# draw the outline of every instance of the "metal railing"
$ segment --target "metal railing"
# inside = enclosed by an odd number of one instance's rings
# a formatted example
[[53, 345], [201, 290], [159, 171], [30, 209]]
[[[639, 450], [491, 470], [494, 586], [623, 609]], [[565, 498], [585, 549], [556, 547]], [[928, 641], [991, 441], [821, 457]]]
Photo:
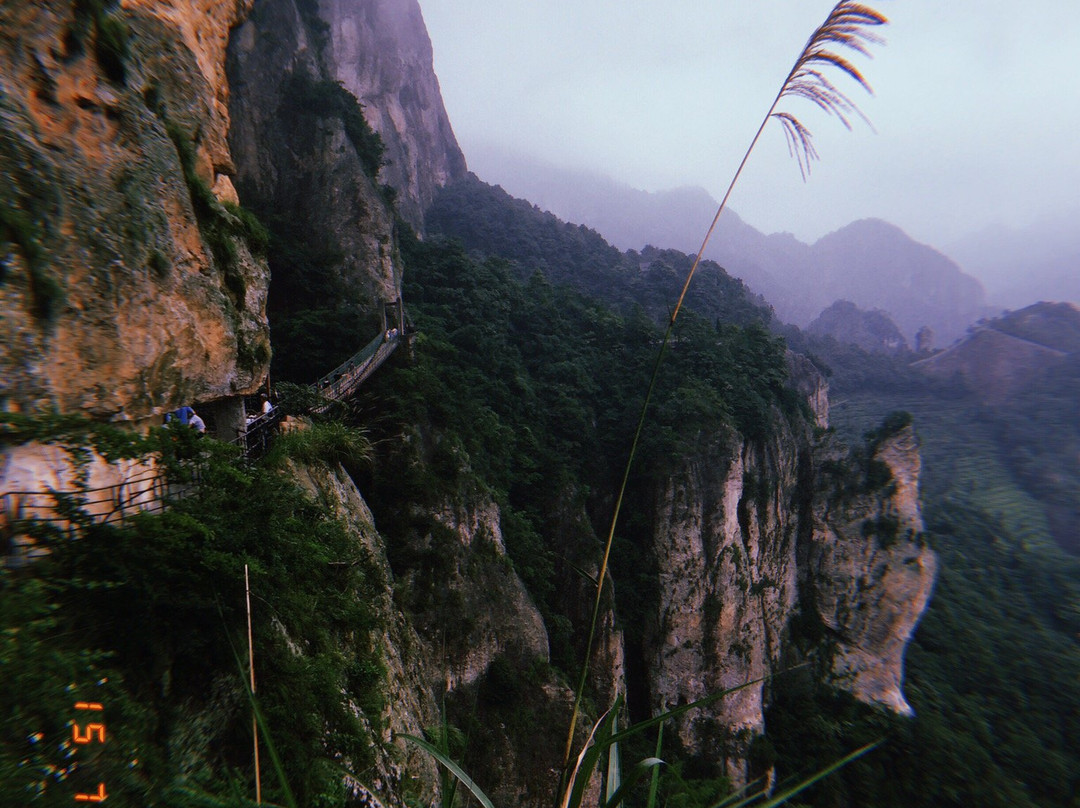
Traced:
[[[129, 477], [107, 486], [69, 490], [7, 491], [0, 494], [0, 532], [13, 536], [25, 535], [24, 525], [44, 523], [67, 533], [75, 532], [88, 522], [95, 524], [117, 524], [136, 513], [156, 514], [164, 511], [169, 500], [185, 496], [198, 487], [197, 477], [188, 483], [170, 483], [161, 468], [155, 468], [137, 476]], [[403, 335], [396, 329], [380, 334], [351, 357], [317, 382], [314, 388], [325, 398], [339, 402], [348, 397], [385, 362], [397, 347]], [[266, 453], [277, 427], [285, 416], [277, 407], [266, 413], [262, 413], [247, 423], [245, 431], [233, 441], [248, 459], [256, 459]], [[324, 412], [330, 404], [314, 407], [314, 412]]]
[[[348, 397], [369, 377], [381, 366], [397, 347], [402, 335], [395, 331], [392, 335], [388, 333], [379, 335], [363, 348], [316, 383], [316, 390], [326, 398], [336, 401], [340, 401]], [[328, 408], [324, 405], [316, 408], [316, 412], [322, 412]]]

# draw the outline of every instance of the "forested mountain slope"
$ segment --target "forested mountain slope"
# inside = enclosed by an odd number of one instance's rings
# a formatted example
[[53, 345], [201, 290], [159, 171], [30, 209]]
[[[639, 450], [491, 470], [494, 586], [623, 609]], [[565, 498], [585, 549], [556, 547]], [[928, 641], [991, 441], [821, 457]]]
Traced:
[[[902, 351], [889, 358], [785, 328], [791, 346], [811, 354], [829, 374], [834, 393], [832, 420], [848, 441], [857, 444], [890, 410], [910, 410], [924, 456], [923, 496], [926, 502], [927, 539], [941, 557], [940, 581], [910, 649], [907, 670], [914, 719], [896, 721], [869, 712], [844, 695], [800, 677], [777, 679], [765, 724], [782, 776], [836, 759], [851, 744], [887, 735], [887, 746], [816, 788], [806, 803], [816, 805], [1068, 805], [1076, 796], [1078, 760], [1069, 738], [1075, 733], [1076, 693], [1067, 683], [1080, 675], [1080, 653], [1077, 646], [1080, 567], [1055, 549], [1045, 504], [1031, 498], [999, 442], [1001, 421], [971, 391], [949, 379], [935, 380], [908, 365], [913, 355]], [[1038, 319], [1032, 311], [1000, 323], [1001, 328], [1034, 341], [1062, 343], [1062, 317]], [[560, 227], [574, 240], [581, 231], [519, 201], [507, 200], [496, 188], [488, 198], [502, 199], [517, 211], [517, 232], [527, 235], [534, 229]], [[463, 221], [457, 231], [475, 252], [507, 253], [523, 268], [541, 259], [513, 252], [514, 246], [495, 237], [485, 241]], [[1013, 420], [1013, 430], [1044, 422], [1037, 412]], [[586, 261], [574, 273], [574, 284], [590, 284]], [[485, 220], [511, 215], [486, 206]], [[1034, 447], [1050, 445], [1041, 440], [1013, 445]], [[1051, 421], [1063, 429], [1068, 420], [1055, 416]], [[1063, 401], [1071, 387], [1059, 390]]]
[[[921, 750], [963, 749], [952, 775], [931, 758], [947, 801], [993, 804], [985, 789], [1019, 804], [1070, 800], [1069, 704], [1034, 686], [1025, 703], [1010, 685], [997, 702], [959, 675], [979, 668], [973, 651], [920, 692], [904, 693], [903, 653], [930, 596], [938, 564], [918, 504], [920, 455], [910, 419], [867, 411], [875, 429], [843, 446], [825, 426], [819, 372], [768, 329], [770, 309], [715, 264], [703, 268], [664, 359], [619, 521], [592, 654], [586, 647], [600, 551], [662, 334], [691, 258], [669, 249], [623, 254], [586, 229], [564, 224], [473, 179], [448, 189], [449, 209], [433, 208], [423, 240], [412, 233], [426, 196], [463, 169], [439, 108], [416, 2], [311, 0], [50, 2], [4, 7], [3, 85], [26, 88], [1, 100], [3, 174], [18, 186], [0, 221], [5, 261], [0, 293], [26, 347], [0, 426], [3, 484], [0, 653], [5, 666], [0, 762], [0, 803], [53, 805], [107, 786], [111, 805], [249, 807], [256, 780], [253, 727], [259, 727], [264, 802], [310, 806], [448, 806], [451, 784], [403, 734], [425, 735], [462, 762], [499, 806], [550, 806], [556, 797], [574, 682], [588, 655], [584, 726], [625, 693], [628, 721], [740, 684], [747, 687], [675, 720], [665, 733], [663, 799], [672, 805], [714, 805], [745, 781], [802, 774], [817, 751], [831, 762], [872, 735], [892, 742], [808, 798], [823, 804], [908, 804], [919, 801]], [[277, 407], [290, 418], [262, 458], [159, 417], [185, 403], [232, 412], [223, 436], [244, 438], [244, 394], [264, 383], [270, 334]], [[401, 294], [411, 318], [403, 348], [348, 402], [329, 402], [304, 385], [382, 331], [381, 308]], [[72, 223], [41, 207], [20, 160], [47, 152], [64, 167], [67, 131], [117, 157], [50, 174], [61, 199], [83, 199], [83, 181], [121, 214]], [[200, 328], [124, 297], [155, 284], [212, 301]], [[969, 736], [990, 721], [1003, 750], [985, 756], [946, 725], [923, 722], [933, 700], [970, 713]], [[86, 245], [106, 256], [66, 304], [46, 292]], [[41, 346], [59, 352], [85, 318], [105, 337], [71, 364], [39, 362]], [[88, 703], [102, 707], [110, 746], [72, 749]], [[130, 339], [152, 349], [113, 385], [108, 362]], [[1072, 676], [1071, 657], [1032, 631], [1029, 660], [1060, 658], [1055, 675]], [[102, 373], [72, 400], [56, 393], [73, 366]], [[151, 190], [123, 168], [145, 157], [165, 179]], [[131, 469], [153, 471], [153, 509], [138, 501]], [[1042, 728], [1005, 720], [1007, 703], [1038, 715]], [[20, 468], [42, 487], [29, 493], [6, 483]], [[1017, 636], [1003, 619], [1003, 636], [971, 647], [994, 649]], [[1069, 610], [1053, 613], [1052, 638], [1071, 625]], [[1066, 577], [1046, 579], [1071, 600]], [[101, 501], [120, 517], [101, 519]]]
[[[1069, 453], [1075, 444], [1074, 400], [1075, 374], [1059, 377], [1053, 390], [1042, 384], [1008, 403], [954, 379], [938, 379], [909, 364], [914, 356], [869, 354], [851, 346], [788, 331], [788, 340], [829, 366], [833, 398], [830, 417], [838, 432], [852, 440], [875, 425], [882, 411], [901, 409], [912, 413], [925, 464], [921, 488], [929, 540], [942, 562], [935, 594], [910, 646], [907, 666], [909, 697], [917, 716], [884, 751], [877, 768], [859, 763], [824, 786], [814, 804], [937, 805], [1073, 805], [1080, 788], [1080, 762], [1074, 742], [1080, 705], [1074, 683], [1080, 675], [1080, 561], [1063, 553], [1069, 534], [1054, 517], [1062, 502], [1047, 485], [1032, 485], [1030, 471], [1038, 469], [1061, 485], [1074, 485]], [[835, 697], [819, 700], [806, 687], [781, 698], [771, 726], [781, 721], [795, 739], [780, 755], [799, 761], [807, 748], [831, 749], [827, 729], [851, 714]], [[1043, 322], [1037, 306], [1000, 327], [1042, 340], [1047, 333], [1062, 334], [1060, 315]], [[1059, 373], [1066, 374], [1068, 364], [1058, 359]], [[1060, 307], [1050, 305], [1048, 314], [1061, 315]]]

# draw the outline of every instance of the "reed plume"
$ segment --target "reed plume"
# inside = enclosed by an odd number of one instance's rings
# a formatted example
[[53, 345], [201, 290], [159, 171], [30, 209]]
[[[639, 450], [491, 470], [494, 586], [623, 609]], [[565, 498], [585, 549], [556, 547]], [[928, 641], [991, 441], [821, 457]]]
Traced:
[[660, 367], [672, 334], [673, 328], [696, 270], [735, 185], [769, 120], [775, 117], [783, 127], [790, 152], [797, 162], [804, 181], [808, 176], [811, 162], [818, 158], [809, 129], [791, 112], [777, 110], [784, 99], [797, 98], [808, 100], [829, 114], [836, 117], [850, 130], [853, 115], [866, 120], [853, 101], [833, 84], [824, 71], [839, 70], [872, 94], [872, 89], [861, 72], [850, 60], [836, 51], [848, 49], [864, 56], [870, 56], [869, 46], [883, 42], [873, 29], [885, 24], [888, 18], [869, 6], [849, 0], [841, 0], [809, 38], [768, 110], [731, 180], [693, 262], [681, 292], [671, 314], [653, 369], [617, 497], [597, 579], [597, 589], [584, 659], [564, 754], [564, 766], [569, 763], [576, 725], [587, 679], [588, 663], [595, 635], [614, 535], [630, 474]]

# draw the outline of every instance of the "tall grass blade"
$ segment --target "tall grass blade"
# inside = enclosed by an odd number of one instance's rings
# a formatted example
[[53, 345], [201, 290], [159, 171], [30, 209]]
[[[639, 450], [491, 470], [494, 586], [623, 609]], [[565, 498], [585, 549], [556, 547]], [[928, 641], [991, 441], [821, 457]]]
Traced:
[[596, 736], [607, 734], [610, 738], [610, 725], [615, 710], [619, 705], [621, 699], [617, 699], [615, 707], [605, 712], [593, 726], [587, 739], [564, 786], [564, 795], [559, 808], [579, 808], [583, 799], [585, 789], [605, 746], [594, 742]]
[[[298, 804], [288, 783], [284, 768], [269, 731], [268, 724], [253, 691], [247, 683], [247, 671], [231, 635], [226, 630], [226, 636], [235, 660], [241, 679], [245, 681], [245, 691], [248, 696], [258, 726], [262, 731], [263, 741], [269, 755], [287, 804], [288, 808], [298, 808]], [[219, 603], [218, 608], [222, 621], [226, 622]]]
[[862, 55], [869, 56], [869, 46], [883, 41], [871, 29], [886, 23], [888, 18], [868, 6], [849, 0], [842, 0], [835, 5], [823, 24], [815, 30], [802, 50], [763, 119], [733, 176], [689, 270], [686, 280], [670, 316], [641, 409], [615, 505], [602, 556], [587, 643], [564, 752], [564, 767], [569, 763], [596, 630], [613, 539], [641, 434], [658, 378], [660, 367], [691, 282], [728, 200], [769, 120], [775, 116], [784, 128], [790, 151], [797, 160], [804, 180], [808, 175], [810, 163], [817, 158], [810, 131], [791, 113], [776, 111], [783, 98], [804, 98], [836, 117], [849, 129], [851, 115], [863, 117], [853, 102], [830, 82], [821, 70], [829, 68], [838, 69], [868, 91], [872, 92], [864, 76], [850, 61], [835, 52], [835, 46], [848, 48]]
[[661, 759], [654, 757], [648, 757], [636, 764], [625, 781], [604, 803], [605, 808], [616, 808], [625, 800], [630, 791], [645, 774], [658, 771], [659, 766], [665, 763]]
[[484, 808], [494, 808], [492, 802], [473, 780], [455, 762], [426, 740], [407, 734], [402, 733], [397, 735], [424, 750], [450, 771], [476, 798]]
[[762, 782], [762, 777], [750, 782], [726, 797], [720, 802], [710, 807], [713, 808], [735, 808], [740, 805], [746, 805], [750, 804], [754, 801], [768, 795], [768, 786], [764, 787], [747, 797], [755, 786]]
[[605, 778], [605, 799], [610, 800], [615, 793], [621, 788], [622, 780], [620, 750], [618, 743], [612, 743], [608, 750], [608, 763]]
[[747, 808], [752, 805], [756, 808], [773, 808], [786, 802], [806, 789], [843, 767], [866, 754], [882, 744], [884, 740], [879, 740], [862, 747], [819, 771], [810, 777], [791, 787], [786, 789], [763, 803], [754, 802], [757, 797], [752, 797], [730, 806], [730, 808]]
[[[649, 790], [646, 804], [646, 808], [655, 808], [658, 793], [660, 769], [657, 767], [652, 770]], [[664, 724], [661, 724], [658, 729], [654, 757], [659, 759], [662, 753]]]

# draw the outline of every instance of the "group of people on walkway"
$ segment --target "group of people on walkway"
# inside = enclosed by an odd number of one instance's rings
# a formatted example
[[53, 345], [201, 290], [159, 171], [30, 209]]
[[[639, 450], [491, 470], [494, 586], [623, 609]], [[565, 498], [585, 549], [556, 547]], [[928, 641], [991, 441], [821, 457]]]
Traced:
[[[185, 405], [165, 414], [165, 424], [176, 422], [183, 426], [189, 426], [201, 434], [205, 433], [207, 428], [205, 422], [190, 405]], [[267, 394], [263, 393], [260, 397], [260, 411], [246, 415], [246, 425], [249, 426], [255, 421], [262, 417], [270, 415], [275, 409]]]
[[166, 414], [165, 419], [165, 423], [178, 422], [182, 425], [191, 427], [201, 434], [204, 434], [206, 430], [206, 424], [191, 406], [185, 405], [177, 409]]

